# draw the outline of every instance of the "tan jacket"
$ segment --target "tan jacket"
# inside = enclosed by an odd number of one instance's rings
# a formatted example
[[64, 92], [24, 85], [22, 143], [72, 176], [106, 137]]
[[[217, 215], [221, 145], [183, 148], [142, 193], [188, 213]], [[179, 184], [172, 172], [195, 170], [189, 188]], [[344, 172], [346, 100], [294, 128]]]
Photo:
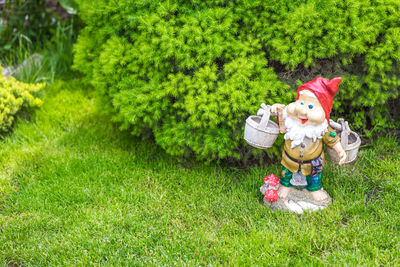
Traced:
[[287, 154], [291, 157], [298, 160], [307, 161], [312, 160], [316, 158], [321, 155], [321, 156], [324, 161], [323, 143], [332, 148], [336, 143], [340, 141], [339, 137], [333, 129], [328, 125], [328, 130], [321, 139], [317, 139], [314, 143], [312, 139], [305, 137], [303, 143], [291, 149], [292, 140], [287, 140], [285, 141], [281, 164], [285, 167], [292, 172], [297, 172], [299, 169], [299, 165], [301, 165], [301, 170], [303, 175], [306, 176], [311, 174], [311, 163], [306, 163], [300, 164], [297, 162], [290, 159]]

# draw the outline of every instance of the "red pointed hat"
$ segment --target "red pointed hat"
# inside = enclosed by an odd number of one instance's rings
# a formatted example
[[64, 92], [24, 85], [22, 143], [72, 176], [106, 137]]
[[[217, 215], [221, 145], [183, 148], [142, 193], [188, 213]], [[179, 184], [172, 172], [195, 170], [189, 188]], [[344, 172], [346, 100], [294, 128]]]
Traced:
[[337, 77], [330, 80], [320, 77], [318, 77], [313, 80], [306, 83], [299, 87], [297, 91], [297, 98], [298, 100], [300, 95], [299, 93], [303, 90], [308, 90], [314, 93], [324, 110], [326, 118], [329, 124], [329, 117], [331, 112], [333, 100], [338, 90], [339, 83], [342, 81], [342, 77]]

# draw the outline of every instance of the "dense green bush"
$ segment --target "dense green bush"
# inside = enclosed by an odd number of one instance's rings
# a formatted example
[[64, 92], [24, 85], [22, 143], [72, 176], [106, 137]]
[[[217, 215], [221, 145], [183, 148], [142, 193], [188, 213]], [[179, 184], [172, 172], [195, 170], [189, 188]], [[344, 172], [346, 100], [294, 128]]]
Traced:
[[294, 94], [298, 85], [319, 75], [329, 78], [340, 75], [344, 78], [334, 109], [334, 115], [346, 115], [354, 127], [365, 130], [369, 128], [384, 129], [395, 126], [386, 106], [386, 101], [398, 98], [399, 92], [400, 26], [400, 2], [359, 0], [309, 1], [282, 0], [268, 1], [247, 0], [235, 1], [212, 0], [172, 1], [138, 1], [132, 0], [110, 1], [95, 1], [79, 0], [80, 16], [87, 25], [80, 34], [75, 49], [75, 68], [84, 73], [97, 89], [104, 101], [104, 109], [113, 114], [116, 121], [136, 135], [152, 132], [157, 143], [173, 155], [189, 155], [193, 152], [200, 158], [216, 158], [239, 157], [246, 153], [242, 139], [244, 122], [247, 116], [255, 113], [261, 102], [272, 103], [288, 103], [294, 99]]
[[[0, 132], [5, 132], [9, 130], [14, 120], [15, 115], [23, 108], [40, 106], [42, 102], [39, 98], [35, 97], [36, 93], [43, 88], [44, 84], [30, 84], [17, 81], [14, 77], [7, 78], [0, 74]], [[0, 73], [2, 72], [2, 68], [0, 66]]]

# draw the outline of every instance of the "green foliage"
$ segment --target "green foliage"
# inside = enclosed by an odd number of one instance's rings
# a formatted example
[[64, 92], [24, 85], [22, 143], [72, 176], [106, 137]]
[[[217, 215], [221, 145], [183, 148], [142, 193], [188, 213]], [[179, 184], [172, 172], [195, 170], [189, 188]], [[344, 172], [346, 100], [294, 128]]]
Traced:
[[22, 46], [15, 50], [13, 50], [9, 57], [3, 59], [2, 65], [9, 66], [9, 73], [19, 80], [28, 83], [37, 83], [46, 82], [47, 84], [52, 83], [55, 79], [61, 77], [66, 78], [71, 75], [78, 75], [76, 73], [71, 72], [71, 68], [73, 56], [72, 51], [73, 44], [77, 36], [77, 25], [73, 19], [66, 23], [57, 22], [53, 34], [42, 47], [37, 47], [33, 50], [28, 47]]
[[0, 30], [0, 57], [2, 60], [6, 59], [15, 61], [16, 56], [24, 52], [24, 50], [35, 50], [39, 47], [43, 46], [55, 35], [60, 23], [70, 24], [71, 16], [67, 13], [76, 14], [76, 9], [74, 0], [11, 0], [5, 0], [1, 9]]
[[10, 53], [18, 47], [25, 46], [29, 46], [50, 36], [49, 30], [52, 26], [53, 23], [52, 18], [52, 14], [46, 9], [45, 5], [46, 1], [44, 0], [35, 1], [11, 0], [6, 0], [1, 12], [0, 37], [0, 55], [3, 56]]
[[[339, 0], [329, 1], [314, 0], [304, 1], [283, 0], [263, 1], [137, 1], [133, 0], [113, 1], [99, 1], [94, 5], [92, 1], [80, 0], [81, 17], [87, 25], [80, 34], [75, 49], [75, 68], [83, 72], [102, 96], [104, 103], [103, 109], [113, 114], [115, 120], [135, 135], [142, 135], [150, 131], [154, 134], [156, 142], [172, 155], [184, 156], [193, 153], [203, 159], [242, 157], [247, 154], [242, 138], [244, 122], [247, 116], [255, 113], [261, 103], [289, 103], [294, 99], [295, 87], [319, 75], [329, 78], [341, 75], [344, 79], [335, 103], [333, 117], [345, 115], [355, 129], [382, 131], [396, 126], [385, 102], [399, 97], [398, 60], [400, 56], [399, 13], [400, 3], [396, 1]], [[278, 149], [267, 152], [277, 153]]]
[[76, 15], [77, 13], [77, 5], [75, 1], [76, 0], [58, 0], [59, 4], [70, 14], [72, 14]]
[[[27, 50], [26, 49], [22, 55], [17, 55], [16, 62], [18, 67], [15, 73], [13, 74], [18, 80], [30, 83], [36, 83], [41, 82], [52, 83], [56, 77], [64, 77], [70, 75], [73, 55], [72, 52], [73, 43], [76, 39], [77, 34], [74, 31], [73, 23], [66, 25], [58, 23], [54, 34], [51, 39], [47, 42], [45, 47], [39, 50], [34, 54], [32, 55], [31, 51]], [[40, 57], [42, 60], [30, 60], [35, 56]], [[10, 61], [7, 65], [13, 65]]]
[[[32, 107], [36, 107], [41, 105], [42, 101], [34, 96], [38, 91], [44, 87], [44, 84], [29, 84], [17, 81], [14, 77], [7, 78], [1, 75], [0, 76], [0, 131], [4, 132], [8, 131], [12, 124], [14, 120], [14, 116], [23, 108]], [[1, 66], [0, 69], [1, 72]]]

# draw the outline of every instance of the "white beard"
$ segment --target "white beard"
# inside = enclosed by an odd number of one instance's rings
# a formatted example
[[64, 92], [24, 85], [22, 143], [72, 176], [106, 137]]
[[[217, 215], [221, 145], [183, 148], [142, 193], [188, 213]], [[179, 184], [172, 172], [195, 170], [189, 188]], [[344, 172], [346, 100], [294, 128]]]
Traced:
[[305, 137], [312, 138], [314, 142], [318, 139], [316, 138], [321, 139], [328, 130], [328, 123], [326, 119], [321, 124], [314, 126], [315, 125], [309, 126], [304, 126], [298, 121], [289, 117], [287, 114], [285, 109], [283, 113], [284, 122], [287, 132], [284, 136], [284, 140], [288, 140], [288, 139], [292, 140], [291, 147], [292, 148], [296, 147], [302, 143]]

